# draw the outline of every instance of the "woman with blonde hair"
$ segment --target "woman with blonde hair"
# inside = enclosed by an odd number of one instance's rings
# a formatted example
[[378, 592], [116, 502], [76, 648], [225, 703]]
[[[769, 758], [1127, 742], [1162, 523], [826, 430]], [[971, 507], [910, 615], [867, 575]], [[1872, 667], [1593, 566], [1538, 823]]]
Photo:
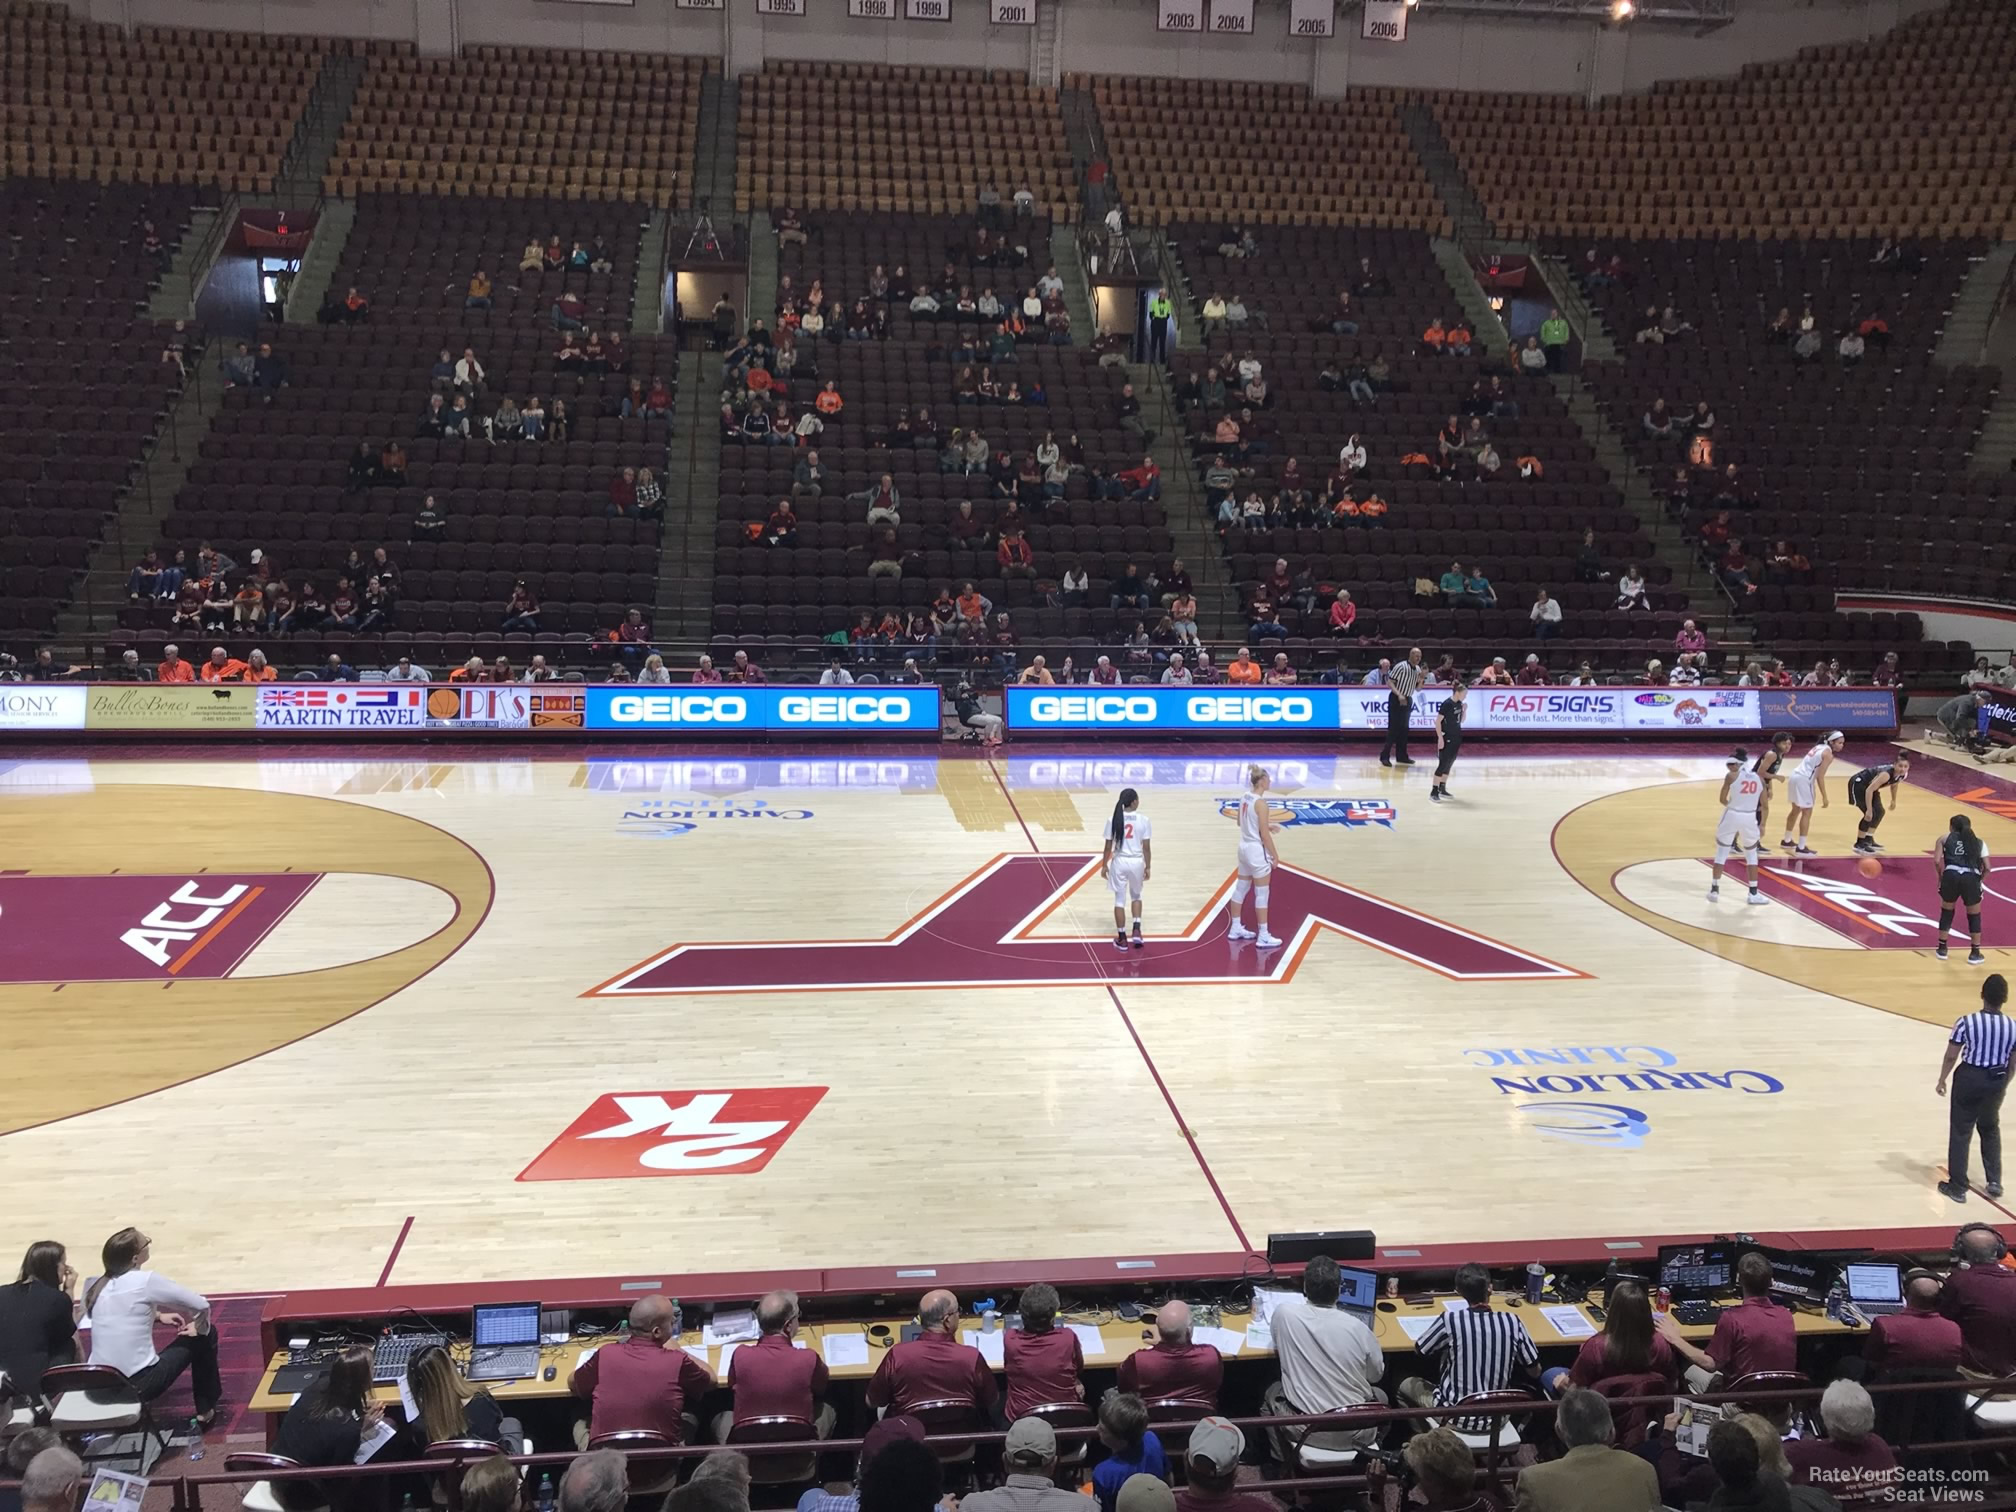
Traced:
[[407, 1384], [418, 1418], [409, 1420], [408, 1430], [423, 1452], [426, 1445], [456, 1439], [480, 1439], [502, 1444], [505, 1419], [496, 1401], [486, 1391], [471, 1391], [445, 1349], [433, 1345], [416, 1353], [407, 1369]]
[[1235, 941], [1256, 938], [1255, 933], [1243, 925], [1243, 908], [1249, 892], [1253, 895], [1258, 947], [1264, 949], [1282, 944], [1268, 928], [1268, 916], [1271, 874], [1278, 860], [1265, 796], [1271, 781], [1265, 768], [1255, 764], [1248, 769], [1248, 791], [1240, 797], [1237, 813], [1239, 836], [1236, 858], [1236, 877], [1229, 896], [1227, 938]]
[[460, 1487], [460, 1499], [463, 1512], [517, 1512], [522, 1504], [523, 1484], [517, 1468], [503, 1453], [473, 1462], [465, 1472]]

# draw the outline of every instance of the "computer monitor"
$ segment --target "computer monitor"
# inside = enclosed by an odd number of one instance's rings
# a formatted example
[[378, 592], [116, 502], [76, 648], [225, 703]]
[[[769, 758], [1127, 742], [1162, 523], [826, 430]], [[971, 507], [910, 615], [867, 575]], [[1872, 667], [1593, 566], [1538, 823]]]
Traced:
[[1899, 1304], [1903, 1301], [1901, 1268], [1897, 1264], [1861, 1263], [1848, 1263], [1842, 1268], [1849, 1299], [1859, 1305]]
[[473, 1310], [472, 1347], [476, 1349], [537, 1345], [539, 1341], [540, 1304], [534, 1302], [517, 1304], [476, 1305]]
[[1771, 1295], [1776, 1298], [1824, 1304], [1829, 1290], [1839, 1273], [1838, 1264], [1815, 1254], [1782, 1250], [1760, 1245], [1743, 1247], [1738, 1256], [1753, 1249], [1770, 1261], [1773, 1271]]
[[1662, 1246], [1658, 1252], [1658, 1285], [1668, 1289], [1676, 1300], [1700, 1300], [1712, 1298], [1729, 1290], [1734, 1283], [1734, 1264], [1730, 1247], [1722, 1244]]
[[1349, 1309], [1370, 1310], [1376, 1306], [1378, 1281], [1376, 1274], [1358, 1269], [1339, 1267], [1341, 1286], [1338, 1306]]

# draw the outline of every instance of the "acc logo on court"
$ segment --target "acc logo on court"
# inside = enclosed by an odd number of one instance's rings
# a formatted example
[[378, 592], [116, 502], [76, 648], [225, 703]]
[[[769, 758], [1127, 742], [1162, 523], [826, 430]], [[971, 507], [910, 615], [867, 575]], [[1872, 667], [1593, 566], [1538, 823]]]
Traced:
[[600, 1097], [516, 1178], [520, 1181], [621, 1179], [647, 1177], [753, 1173], [764, 1168], [826, 1094], [826, 1087], [615, 1093]]
[[[1391, 829], [1397, 813], [1390, 801], [1374, 799], [1331, 799], [1269, 798], [1270, 813], [1283, 816], [1282, 823], [1291, 826], [1314, 825], [1338, 825], [1348, 827], [1363, 827], [1376, 824]], [[1219, 798], [1217, 802], [1222, 816], [1236, 819], [1241, 801], [1236, 798]]]

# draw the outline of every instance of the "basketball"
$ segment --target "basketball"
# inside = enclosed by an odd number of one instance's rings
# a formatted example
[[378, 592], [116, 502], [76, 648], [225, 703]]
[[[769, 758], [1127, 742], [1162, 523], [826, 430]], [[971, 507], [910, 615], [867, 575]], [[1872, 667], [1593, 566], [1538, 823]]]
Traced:
[[1881, 864], [1876, 858], [1864, 856], [1857, 863], [1857, 870], [1864, 878], [1875, 878], [1881, 874]]

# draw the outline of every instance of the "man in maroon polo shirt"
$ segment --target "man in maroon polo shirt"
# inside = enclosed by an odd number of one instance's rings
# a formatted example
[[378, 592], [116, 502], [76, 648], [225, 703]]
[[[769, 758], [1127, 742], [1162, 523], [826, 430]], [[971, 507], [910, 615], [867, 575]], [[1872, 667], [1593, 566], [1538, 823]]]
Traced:
[[654, 1295], [641, 1298], [631, 1307], [627, 1336], [600, 1348], [577, 1367], [570, 1380], [570, 1392], [591, 1402], [589, 1422], [576, 1425], [577, 1447], [584, 1447], [590, 1439], [611, 1432], [638, 1430], [657, 1431], [674, 1444], [683, 1442], [686, 1432], [684, 1413], [689, 1403], [695, 1403], [714, 1385], [709, 1370], [679, 1349], [676, 1310], [668, 1297]]
[[1963, 1343], [1962, 1371], [1992, 1378], [2009, 1374], [2016, 1365], [2016, 1273], [2000, 1263], [2006, 1247], [1998, 1232], [1983, 1223], [1963, 1228], [1955, 1246], [1959, 1263], [1945, 1280], [1939, 1311], [1959, 1325]]
[[1876, 1317], [1872, 1322], [1870, 1338], [1864, 1348], [1864, 1360], [1871, 1374], [1882, 1372], [1929, 1371], [1956, 1372], [1964, 1355], [1960, 1326], [1940, 1313], [1942, 1286], [1941, 1277], [1928, 1270], [1910, 1271], [1904, 1290], [1905, 1311]]
[[1023, 1290], [1020, 1298], [1021, 1328], [1007, 1332], [1003, 1340], [1006, 1381], [1006, 1416], [1011, 1423], [1030, 1414], [1038, 1405], [1082, 1402], [1084, 1391], [1079, 1379], [1084, 1363], [1079, 1337], [1069, 1329], [1060, 1329], [1055, 1322], [1060, 1302], [1056, 1289], [1047, 1283], [1037, 1283]]
[[895, 1413], [910, 1413], [918, 1404], [936, 1400], [967, 1399], [973, 1401], [983, 1416], [991, 1415], [1000, 1395], [997, 1383], [978, 1350], [958, 1342], [959, 1302], [950, 1291], [938, 1290], [926, 1294], [919, 1305], [918, 1322], [922, 1330], [917, 1338], [890, 1347], [868, 1386], [866, 1397], [869, 1406]]
[[727, 1382], [733, 1394], [733, 1410], [715, 1415], [713, 1428], [716, 1439], [725, 1442], [736, 1420], [780, 1416], [800, 1418], [812, 1423], [818, 1438], [830, 1437], [835, 1421], [835, 1410], [824, 1401], [830, 1374], [817, 1349], [799, 1348], [794, 1341], [800, 1318], [798, 1295], [779, 1289], [764, 1296], [755, 1307], [759, 1340], [738, 1346], [730, 1359]]
[[1118, 1390], [1140, 1395], [1146, 1402], [1179, 1401], [1215, 1409], [1223, 1374], [1223, 1360], [1215, 1347], [1195, 1345], [1192, 1339], [1192, 1312], [1188, 1303], [1179, 1300], [1166, 1303], [1156, 1315], [1157, 1338], [1153, 1345], [1128, 1356], [1118, 1368]]
[[[1796, 1367], [1795, 1323], [1791, 1312], [1771, 1300], [1772, 1264], [1761, 1254], [1748, 1251], [1738, 1260], [1737, 1280], [1742, 1299], [1738, 1306], [1722, 1308], [1706, 1351], [1684, 1340], [1672, 1313], [1654, 1313], [1654, 1324], [1672, 1347], [1705, 1377], [1720, 1376], [1726, 1383], [1758, 1371], [1793, 1371]], [[1696, 1390], [1708, 1389], [1690, 1373], [1689, 1384]]]

